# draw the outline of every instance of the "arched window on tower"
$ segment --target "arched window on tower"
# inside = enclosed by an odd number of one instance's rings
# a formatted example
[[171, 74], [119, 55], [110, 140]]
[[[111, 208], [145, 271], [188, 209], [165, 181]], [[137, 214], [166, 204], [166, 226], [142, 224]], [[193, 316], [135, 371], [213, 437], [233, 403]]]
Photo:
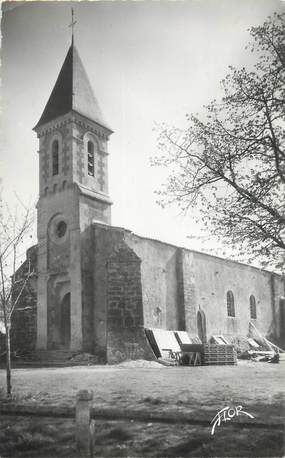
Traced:
[[59, 144], [58, 140], [54, 140], [52, 144], [52, 174], [53, 176], [58, 175], [59, 171]]
[[232, 291], [228, 291], [227, 294], [227, 313], [229, 317], [235, 317], [235, 311], [234, 296]]
[[95, 159], [94, 154], [94, 144], [93, 142], [89, 140], [87, 144], [88, 162], [88, 175], [95, 177], [94, 176], [94, 163]]
[[256, 296], [252, 295], [250, 297], [250, 317], [251, 319], [255, 319], [257, 318], [256, 307], [256, 302], [255, 297]]

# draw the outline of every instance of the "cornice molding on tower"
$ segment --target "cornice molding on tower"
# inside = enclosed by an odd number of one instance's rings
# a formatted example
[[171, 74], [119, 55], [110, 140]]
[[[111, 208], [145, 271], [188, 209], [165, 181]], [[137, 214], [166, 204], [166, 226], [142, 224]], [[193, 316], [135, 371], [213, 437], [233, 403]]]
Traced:
[[106, 140], [109, 140], [109, 136], [114, 132], [112, 130], [94, 121], [75, 111], [71, 111], [72, 117], [72, 122], [73, 122], [85, 130], [95, 134], [96, 135]]
[[[98, 136], [98, 137], [108, 141], [110, 135], [114, 132], [104, 126], [102, 126], [94, 121], [90, 120], [81, 114], [73, 111], [72, 111], [64, 115], [62, 115], [55, 119], [41, 126], [33, 128], [34, 132], [35, 130], [39, 139], [44, 135], [51, 134], [55, 131], [60, 129], [68, 124], [73, 123], [86, 130]], [[107, 155], [108, 153], [103, 152]]]
[[52, 120], [43, 125], [38, 127], [34, 127], [33, 129], [37, 134], [38, 138], [39, 138], [45, 135], [50, 134], [72, 122], [71, 112], [60, 116], [59, 117]]
[[94, 191], [89, 188], [88, 188], [77, 182], [74, 182], [74, 184], [77, 188], [78, 187], [80, 194], [105, 203], [112, 205], [113, 203], [109, 196], [106, 194], [98, 191]]

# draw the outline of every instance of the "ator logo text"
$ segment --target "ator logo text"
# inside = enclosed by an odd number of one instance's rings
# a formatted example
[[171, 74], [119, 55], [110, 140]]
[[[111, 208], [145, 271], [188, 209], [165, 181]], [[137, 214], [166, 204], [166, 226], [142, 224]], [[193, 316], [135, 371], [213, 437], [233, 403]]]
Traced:
[[239, 406], [230, 407], [230, 406], [225, 407], [218, 412], [212, 420], [210, 424], [214, 425], [212, 426], [211, 435], [214, 435], [216, 426], [220, 426], [222, 422], [225, 422], [230, 421], [234, 418], [238, 416], [243, 415], [247, 416], [253, 420], [254, 416], [243, 410], [243, 406], [239, 404]]

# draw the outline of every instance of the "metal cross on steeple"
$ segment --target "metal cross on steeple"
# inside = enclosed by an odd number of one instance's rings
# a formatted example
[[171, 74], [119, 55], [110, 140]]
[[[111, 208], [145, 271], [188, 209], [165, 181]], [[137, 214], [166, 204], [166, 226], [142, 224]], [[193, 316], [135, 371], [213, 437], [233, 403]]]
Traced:
[[77, 22], [77, 21], [74, 20], [74, 12], [73, 8], [71, 8], [71, 12], [72, 18], [71, 24], [69, 24], [69, 28], [70, 26], [72, 30], [72, 46], [74, 43], [74, 27]]

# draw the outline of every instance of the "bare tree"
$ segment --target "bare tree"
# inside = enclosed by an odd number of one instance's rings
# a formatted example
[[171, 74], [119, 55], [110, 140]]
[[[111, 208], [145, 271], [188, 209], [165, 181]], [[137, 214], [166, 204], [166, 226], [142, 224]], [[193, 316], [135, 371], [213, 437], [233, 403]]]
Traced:
[[241, 254], [248, 255], [247, 260], [258, 259], [264, 265], [269, 263], [280, 268], [284, 265], [285, 235], [285, 143], [284, 125], [285, 117], [285, 14], [275, 14], [261, 26], [251, 28], [250, 32], [252, 40], [247, 49], [252, 53], [252, 64], [250, 69], [230, 67], [230, 72], [222, 82], [223, 98], [209, 104], [199, 116], [187, 115], [188, 127], [184, 130], [163, 125], [159, 129], [158, 145], [160, 153], [153, 161], [155, 165], [166, 166], [169, 171], [168, 180], [158, 194], [161, 205], [176, 203], [185, 211], [190, 208], [197, 207], [205, 227], [212, 233], [224, 241], [239, 249]]
[[12, 392], [11, 375], [11, 345], [10, 340], [11, 322], [13, 313], [18, 304], [30, 278], [33, 274], [29, 257], [27, 260], [27, 267], [23, 276], [17, 277], [16, 272], [18, 267], [22, 260], [23, 248], [25, 245], [25, 238], [30, 235], [33, 222], [33, 215], [31, 210], [22, 206], [20, 211], [16, 210], [12, 214], [7, 205], [4, 209], [2, 204], [0, 215], [0, 310], [4, 324], [5, 332], [6, 370], [7, 397], [10, 397]]

